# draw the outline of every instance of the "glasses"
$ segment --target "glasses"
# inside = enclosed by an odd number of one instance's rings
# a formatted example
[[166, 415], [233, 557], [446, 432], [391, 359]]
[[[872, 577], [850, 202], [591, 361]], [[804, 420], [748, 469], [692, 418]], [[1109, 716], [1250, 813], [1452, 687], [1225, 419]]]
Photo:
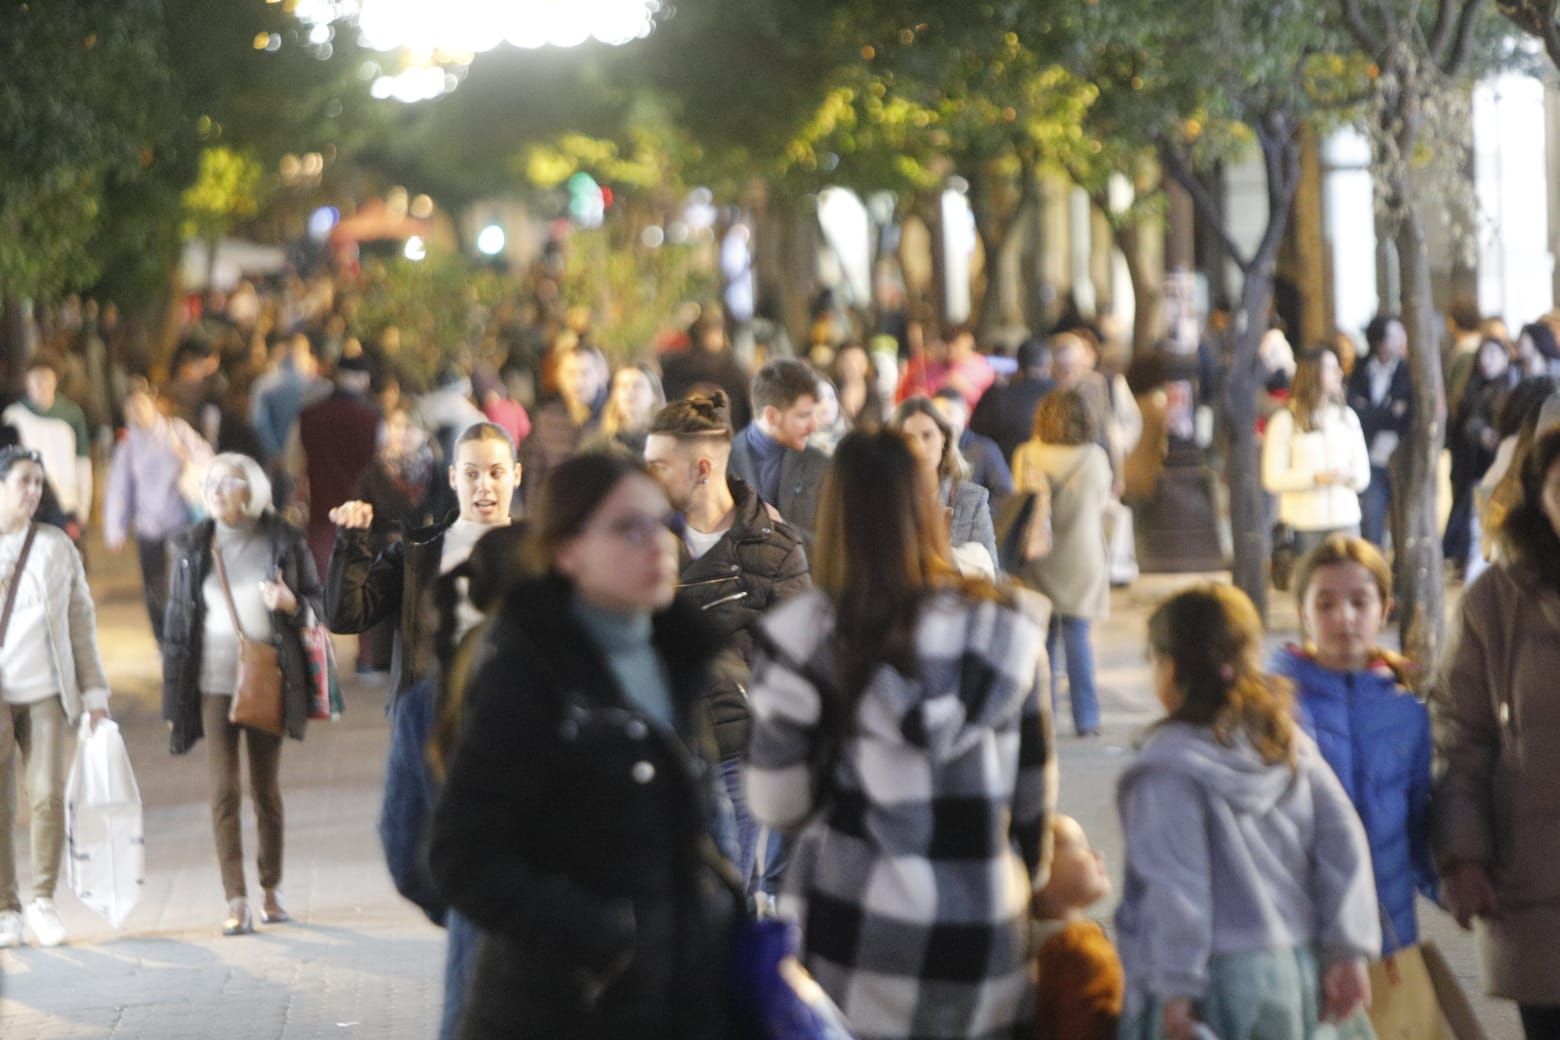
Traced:
[[654, 544], [657, 537], [663, 530], [679, 534], [684, 523], [680, 514], [668, 514], [660, 517], [639, 512], [615, 519], [605, 526], [606, 532], [634, 547], [641, 548]]
[[246, 489], [250, 486], [248, 480], [242, 477], [234, 476], [229, 476], [211, 480], [208, 485], [211, 490], [229, 492]]

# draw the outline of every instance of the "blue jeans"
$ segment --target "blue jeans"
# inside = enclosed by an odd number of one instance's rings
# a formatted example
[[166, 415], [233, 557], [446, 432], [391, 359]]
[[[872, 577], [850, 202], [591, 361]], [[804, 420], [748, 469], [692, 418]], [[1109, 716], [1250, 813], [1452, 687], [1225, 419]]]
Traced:
[[1053, 718], [1057, 711], [1057, 693], [1060, 687], [1062, 654], [1058, 651], [1065, 649], [1065, 666], [1075, 730], [1080, 734], [1099, 730], [1100, 718], [1095, 681], [1095, 671], [1088, 619], [1054, 613], [1050, 621], [1046, 645], [1051, 664]]
[[1370, 484], [1360, 496], [1362, 536], [1378, 548], [1384, 548], [1390, 514], [1392, 493], [1392, 475], [1390, 469], [1372, 465]]
[[760, 826], [748, 811], [743, 790], [743, 761], [738, 757], [720, 762], [721, 777], [734, 815], [737, 848], [734, 860], [745, 883], [750, 885], [753, 881], [760, 830]]
[[451, 908], [446, 914], [447, 941], [444, 980], [444, 1001], [441, 1016], [439, 1040], [456, 1040], [474, 966], [476, 948], [481, 934], [477, 926]]

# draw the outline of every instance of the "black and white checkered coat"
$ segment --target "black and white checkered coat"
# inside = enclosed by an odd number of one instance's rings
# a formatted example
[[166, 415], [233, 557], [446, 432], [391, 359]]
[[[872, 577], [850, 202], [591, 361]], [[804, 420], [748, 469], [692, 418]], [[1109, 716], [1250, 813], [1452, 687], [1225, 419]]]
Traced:
[[928, 599], [917, 625], [918, 675], [907, 678], [885, 665], [865, 689], [848, 735], [829, 764], [817, 753], [822, 699], [833, 689], [832, 606], [816, 589], [788, 602], [767, 617], [750, 695], [754, 721], [746, 788], [753, 815], [775, 828], [802, 829], [785, 882], [781, 911], [801, 923], [804, 964], [840, 1007], [860, 1040], [1007, 1040], [1025, 1029], [1030, 1001], [1026, 922], [1031, 886], [1043, 879], [1042, 846], [1056, 785], [1050, 746], [1043, 628], [1015, 608], [941, 592]]

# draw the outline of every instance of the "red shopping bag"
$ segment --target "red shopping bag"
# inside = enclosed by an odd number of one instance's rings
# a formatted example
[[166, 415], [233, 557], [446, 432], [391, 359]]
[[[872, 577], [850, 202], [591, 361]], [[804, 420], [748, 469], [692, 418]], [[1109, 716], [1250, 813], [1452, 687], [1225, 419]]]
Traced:
[[312, 720], [331, 720], [340, 716], [344, 707], [333, 647], [328, 629], [321, 625], [310, 625], [299, 631], [304, 649], [309, 682], [310, 698], [308, 717]]

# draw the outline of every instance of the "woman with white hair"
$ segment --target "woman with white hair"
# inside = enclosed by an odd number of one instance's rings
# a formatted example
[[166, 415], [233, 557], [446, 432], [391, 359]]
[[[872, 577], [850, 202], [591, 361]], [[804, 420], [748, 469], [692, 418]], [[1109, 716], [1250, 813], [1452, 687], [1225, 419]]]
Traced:
[[283, 812], [279, 781], [280, 736], [230, 721], [245, 641], [274, 647], [282, 679], [282, 727], [287, 736], [302, 740], [308, 716], [308, 671], [300, 630], [323, 614], [322, 588], [304, 533], [272, 511], [271, 485], [257, 461], [245, 456], [226, 452], [212, 459], [205, 484], [206, 519], [172, 537], [173, 565], [164, 630], [164, 716], [171, 724], [171, 753], [183, 754], [204, 736], [212, 738], [208, 753], [209, 796], [219, 865], [229, 914], [222, 926], [226, 936], [253, 932], [244, 874], [240, 812], [242, 789], [239, 771], [239, 740], [247, 743], [250, 783], [259, 834], [259, 878], [264, 894], [261, 922], [282, 923], [290, 918], [281, 899]]

